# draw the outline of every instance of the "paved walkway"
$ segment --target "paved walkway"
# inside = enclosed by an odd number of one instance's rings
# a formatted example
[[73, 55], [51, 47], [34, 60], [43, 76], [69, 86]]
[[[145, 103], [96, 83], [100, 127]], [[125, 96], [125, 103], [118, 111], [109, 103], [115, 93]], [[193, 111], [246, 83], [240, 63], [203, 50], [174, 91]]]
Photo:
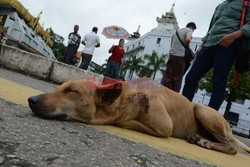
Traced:
[[[90, 126], [100, 130], [131, 140], [144, 143], [165, 152], [173, 154], [190, 159], [192, 159], [220, 166], [233, 167], [248, 167], [250, 162], [250, 155], [246, 153], [239, 153], [234, 156], [232, 156], [214, 151], [207, 150], [191, 144], [187, 143], [186, 141], [174, 138], [159, 138], [143, 134], [133, 131], [119, 128], [111, 126]], [[27, 106], [27, 98], [33, 95], [36, 95], [42, 93], [42, 91], [34, 89], [16, 82], [0, 78], [0, 98], [20, 105]]]

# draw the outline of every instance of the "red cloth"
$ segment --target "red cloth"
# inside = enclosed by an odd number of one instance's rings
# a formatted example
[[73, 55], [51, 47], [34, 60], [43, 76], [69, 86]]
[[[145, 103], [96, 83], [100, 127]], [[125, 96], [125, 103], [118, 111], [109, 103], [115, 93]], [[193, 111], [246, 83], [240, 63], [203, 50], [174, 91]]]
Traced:
[[117, 46], [116, 45], [113, 49], [112, 54], [110, 58], [111, 58], [111, 60], [119, 62], [121, 62], [123, 57], [124, 57], [124, 49], [121, 49]]

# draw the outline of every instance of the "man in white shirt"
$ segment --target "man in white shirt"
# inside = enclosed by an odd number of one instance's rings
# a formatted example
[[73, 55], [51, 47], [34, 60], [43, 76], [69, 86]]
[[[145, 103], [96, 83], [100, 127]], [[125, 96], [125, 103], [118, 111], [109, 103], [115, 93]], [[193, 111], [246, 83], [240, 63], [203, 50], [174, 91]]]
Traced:
[[86, 46], [84, 47], [83, 51], [82, 56], [82, 61], [79, 67], [80, 68], [85, 70], [87, 69], [90, 62], [91, 62], [94, 51], [96, 47], [100, 47], [100, 40], [98, 34], [97, 36], [98, 29], [97, 27], [93, 27], [92, 32], [89, 33], [85, 35], [82, 41], [82, 44]]

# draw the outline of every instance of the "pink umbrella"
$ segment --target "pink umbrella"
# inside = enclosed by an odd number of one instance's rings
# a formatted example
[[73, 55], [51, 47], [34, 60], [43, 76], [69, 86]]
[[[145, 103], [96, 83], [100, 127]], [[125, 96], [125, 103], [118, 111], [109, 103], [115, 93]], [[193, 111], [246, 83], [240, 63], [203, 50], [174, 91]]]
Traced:
[[102, 30], [102, 34], [108, 38], [115, 39], [127, 39], [129, 37], [129, 33], [122, 27], [117, 26], [113, 25], [113, 26], [104, 27], [103, 32]]

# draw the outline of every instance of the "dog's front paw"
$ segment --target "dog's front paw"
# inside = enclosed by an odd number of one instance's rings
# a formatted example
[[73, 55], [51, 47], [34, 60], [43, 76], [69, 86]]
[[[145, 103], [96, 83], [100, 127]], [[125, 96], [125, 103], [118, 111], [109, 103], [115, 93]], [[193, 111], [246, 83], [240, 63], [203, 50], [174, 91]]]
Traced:
[[188, 135], [187, 138], [188, 142], [194, 144], [195, 144], [201, 140], [201, 136], [197, 134], [190, 134], [192, 135]]
[[201, 139], [201, 140], [197, 142], [197, 146], [198, 145], [204, 148], [211, 149], [211, 142], [210, 141], [205, 139]]

